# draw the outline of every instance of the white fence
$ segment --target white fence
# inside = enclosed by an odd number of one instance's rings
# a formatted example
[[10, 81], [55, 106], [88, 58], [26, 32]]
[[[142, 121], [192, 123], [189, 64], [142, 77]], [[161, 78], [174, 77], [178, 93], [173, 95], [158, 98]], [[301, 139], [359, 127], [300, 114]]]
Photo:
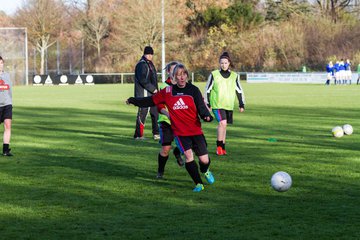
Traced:
[[[248, 83], [295, 83], [318, 84], [323, 84], [326, 82], [327, 78], [327, 73], [325, 72], [301, 73], [303, 72], [295, 73], [280, 72], [278, 73], [269, 73], [265, 72], [263, 73], [248, 73], [246, 74], [247, 78], [246, 78]], [[352, 83], [356, 83], [356, 81], [358, 77], [357, 73], [353, 73], [352, 76]], [[333, 84], [333, 81], [330, 83]]]

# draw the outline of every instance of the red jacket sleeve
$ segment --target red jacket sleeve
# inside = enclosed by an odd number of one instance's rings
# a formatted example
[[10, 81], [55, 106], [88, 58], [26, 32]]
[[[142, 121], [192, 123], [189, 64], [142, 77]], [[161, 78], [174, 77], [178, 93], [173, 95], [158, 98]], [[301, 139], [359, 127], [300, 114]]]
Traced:
[[[165, 103], [166, 95], [166, 91], [169, 91], [168, 87], [162, 89], [161, 90], [152, 96], [152, 99], [156, 106], [157, 105], [162, 105], [160, 104], [164, 105]], [[162, 110], [160, 109], [158, 108], [158, 110]], [[171, 92], [171, 89], [170, 90]]]

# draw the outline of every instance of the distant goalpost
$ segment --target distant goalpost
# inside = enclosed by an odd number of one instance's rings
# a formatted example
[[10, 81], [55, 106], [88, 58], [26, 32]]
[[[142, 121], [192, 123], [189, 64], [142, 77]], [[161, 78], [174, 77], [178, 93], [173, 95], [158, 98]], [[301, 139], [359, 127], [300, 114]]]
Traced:
[[27, 28], [9, 27], [0, 27], [0, 55], [4, 59], [5, 63], [4, 71], [9, 72], [13, 85], [29, 85], [29, 80], [28, 71], [29, 73], [28, 64], [28, 43]]

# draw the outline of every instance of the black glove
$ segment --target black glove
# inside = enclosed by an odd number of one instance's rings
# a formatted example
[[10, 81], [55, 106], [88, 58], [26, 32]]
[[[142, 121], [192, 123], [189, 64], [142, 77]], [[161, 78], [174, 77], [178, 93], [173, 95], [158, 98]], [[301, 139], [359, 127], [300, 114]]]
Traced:
[[[211, 115], [209, 116], [207, 116], [203, 118], [205, 119], [202, 119], [206, 122], [212, 122], [213, 121], [213, 117]], [[207, 118], [207, 117], [208, 117], [208, 121]]]
[[126, 104], [131, 104], [135, 105], [135, 98], [133, 97], [131, 97], [127, 99]]

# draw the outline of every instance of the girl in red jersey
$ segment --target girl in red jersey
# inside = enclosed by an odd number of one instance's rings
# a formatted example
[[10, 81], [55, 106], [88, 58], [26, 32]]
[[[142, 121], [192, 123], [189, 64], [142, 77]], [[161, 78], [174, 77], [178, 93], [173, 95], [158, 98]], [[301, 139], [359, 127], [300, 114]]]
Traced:
[[[158, 121], [159, 127], [160, 139], [161, 149], [158, 156], [158, 167], [157, 178], [162, 180], [165, 170], [165, 166], [169, 157], [169, 153], [172, 147], [171, 144], [174, 140], [174, 136], [173, 132], [171, 128], [171, 122], [169, 118], [169, 114], [165, 105], [160, 103], [157, 107], [159, 112], [159, 117]], [[168, 75], [168, 79], [163, 83], [158, 86], [160, 90], [168, 86], [176, 84], [172, 74], [174, 67], [179, 63], [172, 61], [166, 65], [166, 71]], [[175, 147], [173, 151], [175, 157], [179, 166], [183, 167], [184, 162], [181, 156], [181, 153], [178, 147]]]
[[209, 170], [210, 161], [208, 153], [206, 140], [201, 127], [200, 117], [207, 122], [211, 122], [213, 119], [203, 100], [201, 92], [196, 86], [187, 83], [187, 79], [189, 75], [186, 67], [182, 64], [177, 64], [173, 71], [173, 75], [175, 78], [177, 84], [163, 89], [158, 93], [150, 97], [142, 98], [134, 98], [132, 97], [127, 100], [127, 104], [134, 104], [135, 106], [144, 107], [152, 106], [160, 104], [165, 104], [168, 110], [171, 122], [171, 126], [174, 134], [176, 143], [180, 150], [184, 153], [186, 160], [185, 167], [191, 177], [196, 185], [193, 191], [198, 192], [202, 191], [204, 187], [201, 177], [199, 173], [198, 166], [194, 160], [193, 150], [199, 159], [200, 170], [204, 175], [209, 184], [213, 184], [215, 180], [212, 173]]

